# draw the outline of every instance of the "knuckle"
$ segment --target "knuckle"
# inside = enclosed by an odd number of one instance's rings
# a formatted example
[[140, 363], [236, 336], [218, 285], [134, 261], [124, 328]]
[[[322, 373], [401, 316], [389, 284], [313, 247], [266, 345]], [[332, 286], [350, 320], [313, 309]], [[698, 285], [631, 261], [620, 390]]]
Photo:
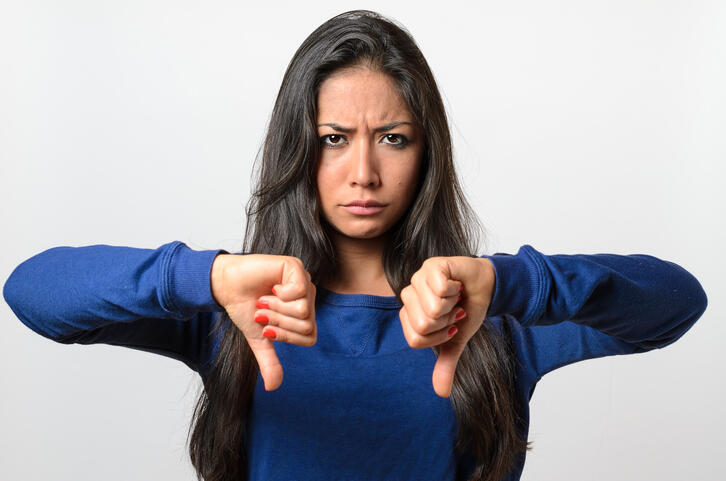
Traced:
[[295, 307], [295, 312], [296, 316], [300, 319], [307, 319], [310, 315], [310, 314], [307, 302], [302, 301], [304, 302], [298, 302]]
[[411, 302], [412, 290], [413, 289], [410, 284], [401, 290], [401, 295], [400, 293], [401, 298], [404, 303], [408, 303]]
[[425, 304], [421, 306], [422, 313], [427, 316], [430, 317], [435, 317], [435, 313], [430, 302], [426, 302]]
[[315, 333], [315, 327], [312, 323], [308, 323], [304, 329], [303, 329], [302, 333], [307, 336], [311, 335]]
[[431, 289], [434, 294], [438, 299], [437, 303], [440, 305], [445, 302], [446, 292], [447, 288], [446, 281], [443, 277], [436, 277], [432, 283]]
[[446, 313], [445, 309], [447, 308], [448, 304], [448, 300], [444, 297], [440, 297], [438, 300], [436, 312], [436, 317], [440, 317]]
[[416, 333], [421, 334], [425, 334], [427, 330], [429, 324], [425, 318], [417, 318], [412, 324]]
[[441, 316], [444, 302], [443, 303], [444, 299], [438, 298], [429, 302], [425, 307], [425, 311], [426, 315], [433, 319], [435, 319]]
[[416, 334], [411, 334], [413, 335], [410, 335], [408, 340], [409, 344], [412, 348], [420, 348], [425, 347], [424, 345], [423, 338], [420, 336]]
[[423, 264], [427, 266], [428, 268], [436, 266], [440, 263], [443, 258], [440, 256], [434, 256], [426, 259]]

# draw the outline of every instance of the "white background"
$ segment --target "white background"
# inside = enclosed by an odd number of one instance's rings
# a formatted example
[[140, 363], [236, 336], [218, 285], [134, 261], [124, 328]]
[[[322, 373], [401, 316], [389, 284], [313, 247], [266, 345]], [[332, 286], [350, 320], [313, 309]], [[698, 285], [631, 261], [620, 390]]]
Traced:
[[[51, 246], [105, 244], [152, 248], [177, 239], [196, 249], [241, 250], [251, 163], [256, 155], [287, 63], [304, 38], [327, 19], [350, 8], [370, 8], [399, 20], [412, 32], [438, 80], [451, 121], [457, 166], [469, 196], [490, 235], [483, 253], [511, 252], [527, 242], [544, 253], [645, 253], [678, 263], [699, 278], [709, 297], [709, 307], [699, 322], [674, 345], [648, 353], [588, 360], [545, 375], [533, 396], [530, 437], [535, 447], [528, 457], [522, 480], [714, 480], [723, 478], [725, 416], [723, 247], [726, 243], [726, 95], [726, 9], [721, 1], [447, 2], [428, 8], [419, 1], [310, 3], [183, 1], [0, 1], [0, 223], [3, 231], [0, 268], [2, 282], [20, 262]], [[4, 303], [0, 304], [0, 478], [31, 480], [195, 480], [184, 441], [200, 382], [197, 375], [180, 362], [144, 352], [103, 345], [60, 345], [31, 332]]]

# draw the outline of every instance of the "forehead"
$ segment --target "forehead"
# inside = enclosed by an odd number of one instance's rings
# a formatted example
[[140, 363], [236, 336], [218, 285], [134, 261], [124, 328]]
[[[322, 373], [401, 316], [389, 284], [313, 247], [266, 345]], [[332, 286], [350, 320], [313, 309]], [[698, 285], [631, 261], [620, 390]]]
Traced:
[[354, 123], [360, 121], [384, 121], [391, 120], [402, 121], [406, 120], [411, 121], [412, 117], [403, 99], [396, 89], [395, 81], [389, 76], [379, 71], [366, 68], [355, 68], [336, 72], [324, 80], [320, 87], [317, 99], [317, 106], [318, 118], [319, 122], [332, 121], [340, 123]]

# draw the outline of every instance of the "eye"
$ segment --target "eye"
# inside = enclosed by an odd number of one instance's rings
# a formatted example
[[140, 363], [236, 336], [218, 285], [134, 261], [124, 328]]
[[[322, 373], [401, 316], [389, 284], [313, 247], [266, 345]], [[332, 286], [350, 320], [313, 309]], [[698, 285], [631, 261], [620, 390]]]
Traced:
[[320, 137], [320, 141], [325, 147], [334, 148], [345, 143], [341, 140], [345, 137], [337, 134], [331, 134]]
[[400, 134], [386, 134], [383, 139], [386, 139], [390, 142], [385, 142], [395, 147], [401, 148], [408, 144], [408, 139], [404, 136]]

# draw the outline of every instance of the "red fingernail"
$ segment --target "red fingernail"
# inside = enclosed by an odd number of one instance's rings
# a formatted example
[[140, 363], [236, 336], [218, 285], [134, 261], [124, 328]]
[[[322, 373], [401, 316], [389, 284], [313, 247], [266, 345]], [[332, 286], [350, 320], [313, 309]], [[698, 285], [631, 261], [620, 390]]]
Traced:
[[460, 292], [464, 290], [464, 286], [463, 283], [460, 287]]
[[458, 321], [462, 319], [466, 316], [466, 312], [463, 310], [462, 310], [455, 316], [455, 320]]
[[272, 287], [272, 290], [273, 294], [277, 295], [277, 294], [274, 287]]
[[259, 315], [254, 318], [255, 323], [256, 322], [261, 323], [267, 323], [269, 320], [267, 316], [263, 315]]
[[269, 338], [276, 338], [276, 334], [273, 330], [263, 331], [263, 336]]
[[462, 300], [463, 296], [461, 294], [458, 296], [457, 303], [458, 303]]
[[269, 309], [269, 305], [267, 301], [262, 300], [258, 300], [256, 303], [256, 307], [259, 309]]
[[449, 330], [448, 333], [449, 337], [450, 337], [457, 333], [458, 329], [456, 326], [452, 326]]

